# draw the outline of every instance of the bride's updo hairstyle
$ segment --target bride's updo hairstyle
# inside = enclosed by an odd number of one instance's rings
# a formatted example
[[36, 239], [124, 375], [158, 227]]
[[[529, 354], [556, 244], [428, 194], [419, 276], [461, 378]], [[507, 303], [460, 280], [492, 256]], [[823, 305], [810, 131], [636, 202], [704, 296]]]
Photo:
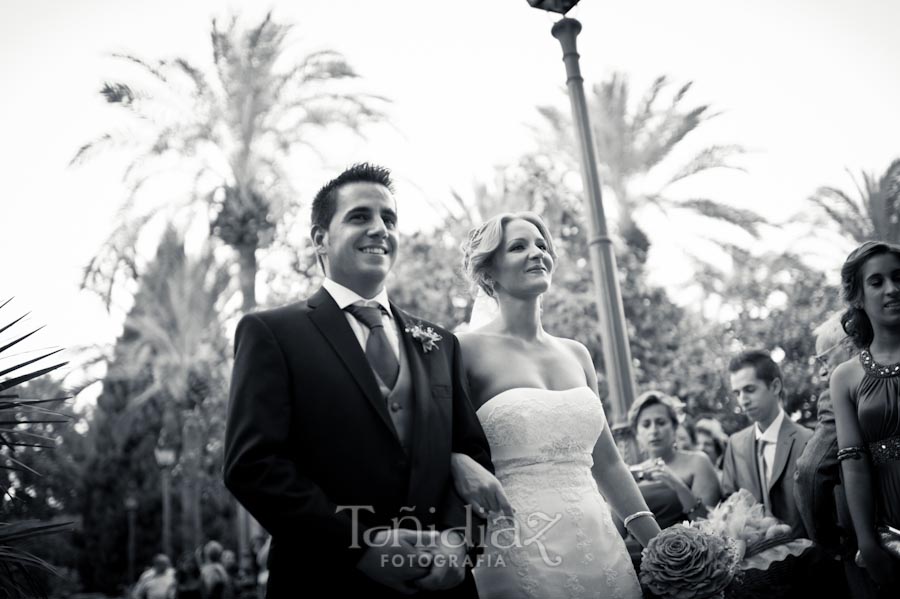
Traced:
[[496, 293], [494, 289], [494, 283], [490, 276], [488, 271], [492, 263], [493, 256], [502, 243], [505, 228], [508, 223], [515, 220], [523, 220], [535, 226], [547, 244], [547, 251], [553, 260], [555, 269], [557, 257], [551, 235], [544, 222], [537, 214], [530, 212], [519, 212], [517, 213], [501, 213], [489, 219], [469, 232], [467, 239], [462, 245], [463, 261], [463, 271], [470, 283], [473, 296], [479, 288], [490, 297], [496, 299]]

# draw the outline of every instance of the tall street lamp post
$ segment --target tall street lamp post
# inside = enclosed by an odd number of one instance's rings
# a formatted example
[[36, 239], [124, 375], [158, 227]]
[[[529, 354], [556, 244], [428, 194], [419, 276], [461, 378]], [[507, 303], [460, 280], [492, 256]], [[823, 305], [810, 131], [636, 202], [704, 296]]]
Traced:
[[[634, 448], [622, 447], [622, 437], [628, 427], [624, 425], [625, 415], [635, 396], [635, 387], [630, 350], [613, 246], [608, 233], [602, 199], [600, 182], [576, 44], [576, 38], [582, 26], [576, 19], [564, 17], [553, 25], [551, 33], [561, 43], [567, 78], [567, 84], [580, 152], [583, 185], [588, 199], [587, 203], [589, 218], [588, 226], [590, 261], [597, 300], [604, 364], [609, 383], [610, 398], [614, 409], [614, 421], [618, 439], [627, 459]], [[580, 0], [527, 0], [532, 7], [565, 15]]]
[[128, 560], [127, 567], [128, 584], [132, 584], [135, 580], [136, 539], [136, 511], [139, 504], [130, 489], [124, 503], [127, 514], [128, 537], [127, 556]]

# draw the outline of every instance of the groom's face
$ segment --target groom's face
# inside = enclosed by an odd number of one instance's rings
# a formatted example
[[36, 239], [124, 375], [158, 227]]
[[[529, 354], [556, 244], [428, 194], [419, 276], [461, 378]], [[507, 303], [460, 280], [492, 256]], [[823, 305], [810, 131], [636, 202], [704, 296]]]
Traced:
[[325, 273], [328, 277], [366, 297], [372, 297], [380, 290], [395, 261], [398, 243], [396, 204], [391, 192], [379, 183], [357, 182], [344, 185], [337, 192], [336, 210], [327, 230], [314, 233], [314, 241], [324, 254]]

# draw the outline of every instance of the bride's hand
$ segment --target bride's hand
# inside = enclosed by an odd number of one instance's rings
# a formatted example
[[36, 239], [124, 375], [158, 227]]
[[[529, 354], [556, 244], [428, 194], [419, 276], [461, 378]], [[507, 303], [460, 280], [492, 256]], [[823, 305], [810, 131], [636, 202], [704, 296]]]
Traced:
[[465, 454], [453, 453], [451, 457], [451, 469], [456, 490], [466, 503], [471, 504], [477, 515], [486, 518], [489, 514], [512, 517], [514, 511], [498, 479], [491, 473], [469, 456]]

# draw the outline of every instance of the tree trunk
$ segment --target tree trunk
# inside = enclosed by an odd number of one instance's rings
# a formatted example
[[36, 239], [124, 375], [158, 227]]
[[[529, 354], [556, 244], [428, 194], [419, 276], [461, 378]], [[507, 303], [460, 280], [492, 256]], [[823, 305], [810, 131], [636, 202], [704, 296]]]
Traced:
[[258, 267], [255, 254], [256, 248], [244, 245], [237, 248], [239, 261], [239, 276], [240, 288], [242, 296], [242, 311], [245, 315], [255, 310], [256, 306], [255, 283]]
[[201, 546], [203, 542], [198, 481], [199, 483], [202, 442], [199, 419], [194, 411], [185, 413], [182, 431], [182, 525], [184, 550], [192, 550]]
[[613, 183], [612, 187], [616, 196], [619, 212], [618, 219], [619, 235], [629, 250], [636, 258], [639, 264], [645, 265], [651, 244], [649, 239], [633, 218], [633, 212], [635, 205], [628, 196], [624, 185]]
[[[256, 247], [242, 245], [237, 248], [240, 268], [239, 275], [240, 287], [242, 295], [242, 311], [244, 315], [254, 311], [256, 307], [255, 282], [258, 269], [255, 253]], [[247, 560], [252, 558], [252, 552], [250, 544], [250, 539], [261, 531], [261, 527], [235, 499], [235, 509], [239, 563], [243, 567]]]

